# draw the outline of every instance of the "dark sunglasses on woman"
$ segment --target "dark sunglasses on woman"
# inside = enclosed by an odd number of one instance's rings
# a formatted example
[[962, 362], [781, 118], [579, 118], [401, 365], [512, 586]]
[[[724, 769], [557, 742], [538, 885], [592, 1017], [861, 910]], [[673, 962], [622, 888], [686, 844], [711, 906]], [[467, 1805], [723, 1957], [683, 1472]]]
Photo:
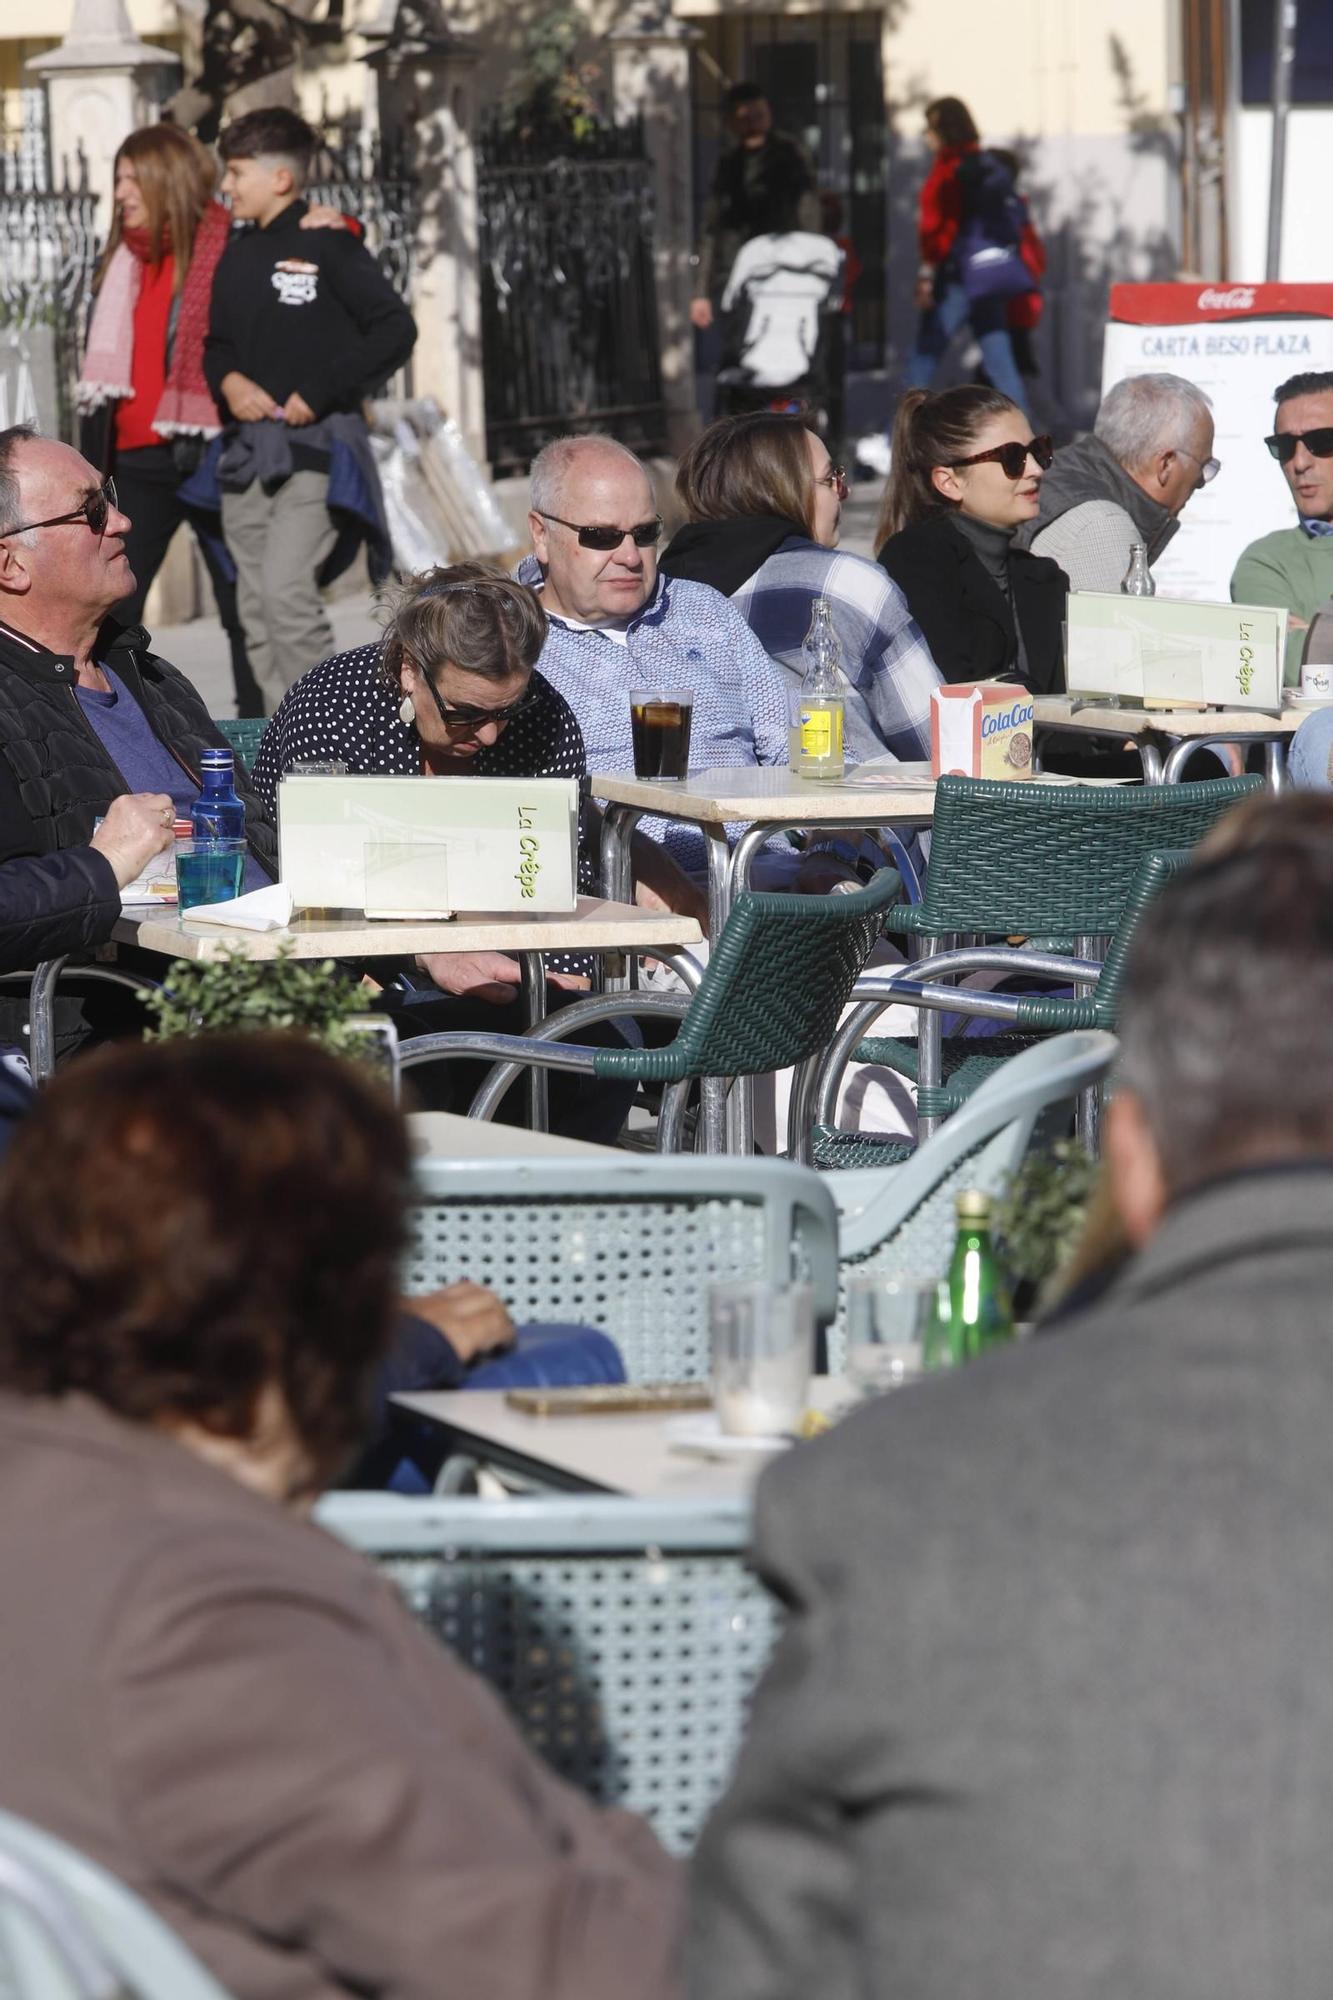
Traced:
[[94, 534], [100, 537], [105, 529], [110, 510], [118, 505], [114, 480], [108, 477], [100, 487], [88, 493], [78, 507], [61, 515], [23, 524], [5, 531], [8, 537], [55, 525], [69, 524], [84, 521]]
[[1049, 434], [1030, 439], [1026, 444], [1010, 442], [985, 450], [951, 463], [951, 470], [987, 462], [998, 462], [1007, 478], [1016, 482], [1025, 476], [1029, 455], [1042, 471], [1049, 469], [1055, 454], [1055, 446]]
[[542, 511], [541, 518], [563, 526], [576, 533], [579, 545], [584, 548], [601, 552], [615, 551], [628, 534], [637, 548], [656, 545], [662, 533], [662, 523], [660, 519], [637, 524], [627, 530], [611, 526], [580, 525]]
[[1311, 455], [1321, 459], [1333, 456], [1333, 428], [1321, 427], [1306, 433], [1296, 434], [1279, 433], [1266, 437], [1265, 442], [1270, 454], [1284, 467], [1291, 461], [1299, 444], [1304, 444]]
[[440, 717], [446, 728], [453, 730], [482, 726], [488, 723], [507, 724], [531, 707], [537, 696], [537, 690], [531, 685], [514, 701], [502, 707], [488, 708], [469, 705], [446, 705], [429, 676], [422, 672], [422, 678], [431, 694]]

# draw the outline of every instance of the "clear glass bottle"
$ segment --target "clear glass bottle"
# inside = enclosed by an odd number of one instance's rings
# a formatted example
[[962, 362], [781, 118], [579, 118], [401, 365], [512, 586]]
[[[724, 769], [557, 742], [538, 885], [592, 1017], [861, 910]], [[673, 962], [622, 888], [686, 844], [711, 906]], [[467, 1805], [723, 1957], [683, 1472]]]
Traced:
[[991, 1197], [971, 1189], [956, 1195], [957, 1237], [948, 1272], [937, 1287], [936, 1302], [923, 1342], [923, 1365], [928, 1369], [959, 1365], [990, 1346], [1012, 1338], [1014, 1329], [1011, 1300], [990, 1240]]
[[814, 603], [810, 627], [803, 646], [806, 668], [801, 690], [798, 720], [799, 742], [796, 771], [802, 778], [835, 781], [844, 776], [845, 681], [842, 670], [841, 649], [827, 600], [821, 596]]
[[228, 749], [206, 748], [201, 754], [201, 791], [190, 812], [192, 837], [197, 840], [233, 840], [245, 838], [245, 808], [235, 792], [233, 753]]
[[1129, 564], [1120, 587], [1122, 594], [1137, 597], [1155, 597], [1155, 583], [1148, 564], [1146, 544], [1134, 541], [1130, 547]]

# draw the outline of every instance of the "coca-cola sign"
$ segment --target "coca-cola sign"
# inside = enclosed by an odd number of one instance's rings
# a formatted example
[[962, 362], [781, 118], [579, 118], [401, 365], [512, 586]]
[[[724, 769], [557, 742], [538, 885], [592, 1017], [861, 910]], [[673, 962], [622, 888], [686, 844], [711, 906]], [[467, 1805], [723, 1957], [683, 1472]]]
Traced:
[[1224, 289], [1206, 287], [1198, 294], [1197, 309], [1201, 311], [1248, 311], [1253, 309], [1255, 302], [1255, 287], [1239, 285]]

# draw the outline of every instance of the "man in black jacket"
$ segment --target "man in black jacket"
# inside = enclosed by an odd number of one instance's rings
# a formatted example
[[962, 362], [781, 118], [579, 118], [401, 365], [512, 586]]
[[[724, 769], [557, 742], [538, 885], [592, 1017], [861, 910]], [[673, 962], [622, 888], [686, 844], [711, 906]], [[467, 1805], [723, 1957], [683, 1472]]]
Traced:
[[[16, 921], [0, 928], [9, 967], [105, 940], [118, 913], [119, 887], [154, 850], [148, 848], [126, 875], [132, 852], [112, 855], [133, 820], [142, 846], [142, 816], [111, 805], [125, 794], [147, 795], [163, 829], [198, 795], [200, 751], [226, 744], [183, 674], [153, 655], [141, 627], [120, 628], [108, 614], [133, 590], [134, 579], [123, 550], [128, 518], [115, 506], [114, 489], [74, 449], [21, 426], [0, 432], [0, 865], [26, 857], [50, 857], [18, 876]], [[62, 1001], [57, 1008], [57, 1048], [67, 1049], [94, 1029], [107, 1032], [126, 1011], [115, 989], [92, 987], [87, 1001]], [[262, 804], [238, 769], [253, 865], [268, 875], [276, 868], [276, 837]], [[0, 1041], [19, 1041], [26, 1010], [20, 999], [0, 1000]]]
[[271, 710], [299, 675], [334, 651], [333, 637], [318, 587], [339, 535], [331, 510], [343, 501], [363, 520], [383, 517], [377, 475], [360, 406], [406, 361], [415, 341], [415, 322], [367, 250], [349, 230], [303, 231], [306, 203], [299, 197], [316, 139], [309, 126], [289, 109], [274, 107], [251, 112], [227, 126], [219, 143], [226, 167], [223, 185], [238, 221], [254, 225], [233, 237], [216, 270], [203, 366], [210, 388], [231, 424], [219, 463], [224, 534], [238, 571], [238, 600], [250, 658]]

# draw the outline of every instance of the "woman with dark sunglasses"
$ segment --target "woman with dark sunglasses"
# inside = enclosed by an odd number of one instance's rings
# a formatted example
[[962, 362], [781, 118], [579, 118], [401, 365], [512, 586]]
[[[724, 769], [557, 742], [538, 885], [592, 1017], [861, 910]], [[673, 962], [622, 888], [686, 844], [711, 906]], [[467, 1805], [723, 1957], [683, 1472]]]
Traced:
[[1034, 436], [1026, 413], [991, 387], [967, 386], [932, 395], [923, 390], [909, 391], [900, 402], [892, 438], [892, 466], [879, 526], [879, 561], [902, 590], [943, 677], [952, 683], [1004, 677], [1044, 694], [1064, 687], [1062, 632], [1069, 579], [1055, 563], [1014, 547], [1016, 530], [1037, 515], [1039, 484], [1054, 455], [1050, 438]]
[[[420, 574], [404, 588], [380, 643], [332, 657], [313, 667], [288, 690], [265, 732], [253, 772], [255, 787], [275, 813], [280, 777], [303, 762], [338, 762], [351, 774], [583, 778], [587, 764], [581, 730], [564, 697], [534, 669], [546, 637], [547, 619], [536, 594], [489, 564], [466, 562]], [[449, 953], [422, 958], [413, 967], [376, 969], [404, 1011], [399, 1034], [471, 1028], [518, 1032], [519, 963], [506, 955]], [[552, 1079], [552, 1128], [600, 1138], [615, 1136], [624, 1110], [621, 1091], [589, 1092], [581, 1079]], [[415, 1074], [432, 1093], [431, 1109], [465, 1109], [477, 1080], [473, 1064], [434, 1064]], [[589, 983], [587, 961], [553, 957], [548, 1008]], [[598, 893], [591, 835], [580, 842], [579, 885], [584, 894]]]

